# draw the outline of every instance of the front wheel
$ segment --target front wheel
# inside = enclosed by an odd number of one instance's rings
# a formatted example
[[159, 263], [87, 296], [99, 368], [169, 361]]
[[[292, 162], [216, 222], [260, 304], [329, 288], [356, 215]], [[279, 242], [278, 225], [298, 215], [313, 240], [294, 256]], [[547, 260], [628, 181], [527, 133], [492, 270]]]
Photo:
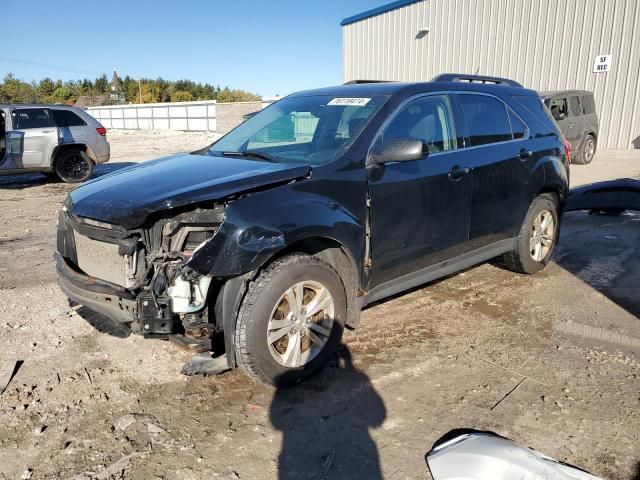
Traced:
[[253, 379], [260, 382], [278, 386], [295, 383], [315, 373], [321, 369], [334, 352], [342, 336], [346, 315], [346, 294], [340, 278], [334, 269], [327, 263], [315, 257], [301, 254], [293, 254], [274, 261], [249, 286], [238, 315], [235, 334], [235, 343], [238, 365]]
[[503, 258], [508, 268], [519, 273], [533, 274], [542, 270], [550, 260], [558, 238], [559, 227], [558, 204], [555, 196], [550, 194], [543, 194], [534, 199], [526, 215], [514, 248], [511, 252], [506, 253]]
[[55, 165], [55, 172], [62, 181], [69, 183], [79, 183], [87, 180], [92, 176], [94, 164], [90, 157], [84, 152], [80, 150], [66, 150], [57, 159]]

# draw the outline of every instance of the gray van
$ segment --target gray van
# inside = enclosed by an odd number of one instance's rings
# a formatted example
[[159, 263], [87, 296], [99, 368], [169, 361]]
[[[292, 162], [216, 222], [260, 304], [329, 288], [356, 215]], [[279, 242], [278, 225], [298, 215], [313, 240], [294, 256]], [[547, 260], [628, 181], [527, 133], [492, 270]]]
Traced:
[[594, 96], [592, 92], [576, 90], [545, 92], [540, 94], [545, 104], [549, 109], [565, 137], [570, 142], [572, 149], [572, 162], [578, 164], [589, 164], [593, 159], [596, 149], [599, 130], [599, 123], [596, 111]]

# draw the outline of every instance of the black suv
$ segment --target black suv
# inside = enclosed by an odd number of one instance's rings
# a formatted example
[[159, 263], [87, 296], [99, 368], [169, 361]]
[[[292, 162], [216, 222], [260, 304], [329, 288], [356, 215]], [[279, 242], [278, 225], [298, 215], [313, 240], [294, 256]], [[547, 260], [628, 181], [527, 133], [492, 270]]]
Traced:
[[535, 273], [547, 265], [558, 237], [560, 214], [568, 186], [568, 156], [561, 134], [537, 93], [509, 80], [485, 77], [442, 75], [427, 83], [372, 83], [340, 86], [292, 94], [258, 113], [205, 150], [169, 157], [131, 167], [87, 183], [70, 193], [59, 216], [57, 266], [60, 288], [70, 299], [152, 338], [166, 338], [198, 350], [211, 350], [231, 367], [240, 366], [252, 379], [273, 384], [292, 383], [316, 371], [329, 359], [346, 326], [355, 327], [365, 305], [498, 256], [516, 272]]

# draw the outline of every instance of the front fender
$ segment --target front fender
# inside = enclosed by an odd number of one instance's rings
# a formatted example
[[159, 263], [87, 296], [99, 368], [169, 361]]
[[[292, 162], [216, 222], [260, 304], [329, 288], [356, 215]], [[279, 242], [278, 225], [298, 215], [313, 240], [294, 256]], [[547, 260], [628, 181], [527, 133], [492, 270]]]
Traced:
[[345, 208], [330, 199], [314, 193], [298, 191], [290, 193], [290, 188], [281, 188], [278, 195], [274, 195], [272, 190], [268, 195], [256, 194], [230, 203], [225, 212], [225, 219], [212, 239], [194, 253], [186, 266], [199, 273], [221, 278], [238, 276], [258, 269], [281, 250], [303, 239], [320, 237], [333, 240], [344, 246], [359, 266], [364, 252], [364, 225]]

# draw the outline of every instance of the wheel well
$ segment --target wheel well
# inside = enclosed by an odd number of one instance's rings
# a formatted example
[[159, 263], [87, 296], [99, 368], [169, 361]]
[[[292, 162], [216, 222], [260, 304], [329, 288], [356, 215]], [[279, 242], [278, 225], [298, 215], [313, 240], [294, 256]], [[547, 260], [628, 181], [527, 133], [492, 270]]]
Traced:
[[95, 155], [92, 151], [86, 144], [79, 144], [64, 144], [57, 147], [53, 154], [52, 168], [55, 168], [55, 163], [62, 154], [70, 150], [79, 150], [84, 152], [91, 158], [94, 163], [96, 163], [96, 159]]
[[317, 257], [328, 263], [336, 270], [342, 281], [347, 298], [347, 326], [355, 328], [359, 322], [360, 314], [357, 297], [362, 296], [360, 293], [360, 274], [355, 261], [345, 247], [335, 240], [324, 237], [313, 237], [300, 240], [286, 247], [269, 260], [265, 265], [276, 259], [291, 253], [303, 253]]
[[314, 237], [298, 241], [281, 250], [270, 258], [257, 270], [227, 280], [215, 294], [214, 306], [216, 327], [222, 327], [224, 334], [224, 343], [229, 367], [234, 368], [236, 364], [234, 341], [235, 327], [238, 312], [247, 290], [248, 284], [258, 276], [260, 271], [275, 260], [291, 253], [303, 253], [316, 256], [330, 264], [336, 271], [342, 280], [347, 300], [347, 312], [346, 327], [355, 328], [358, 324], [360, 317], [361, 303], [358, 298], [362, 296], [360, 292], [360, 275], [356, 264], [344, 246], [334, 240], [322, 237]]
[[548, 194], [552, 195], [555, 199], [556, 202], [560, 207], [562, 202], [562, 197], [560, 192], [556, 189], [552, 187], [547, 186], [538, 192], [537, 196], [543, 195], [544, 194]]

